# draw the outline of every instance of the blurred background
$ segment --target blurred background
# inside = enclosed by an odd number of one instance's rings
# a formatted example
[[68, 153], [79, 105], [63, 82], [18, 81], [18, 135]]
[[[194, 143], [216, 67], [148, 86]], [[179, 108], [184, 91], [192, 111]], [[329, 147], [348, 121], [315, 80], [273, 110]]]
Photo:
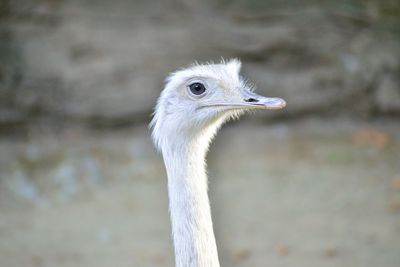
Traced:
[[208, 157], [211, 205], [222, 266], [400, 266], [400, 2], [396, 0], [347, 0], [327, 1], [305, 0], [253, 0], [219, 1], [171, 0], [162, 1], [96, 0], [0, 0], [0, 265], [10, 267], [33, 266], [173, 266], [173, 254], [168, 213], [167, 183], [162, 158], [153, 149], [147, 127], [153, 107], [168, 73], [193, 62], [238, 57], [243, 61], [243, 75], [256, 85], [261, 94], [286, 98], [288, 105], [284, 111], [261, 112], [225, 126], [215, 140]]

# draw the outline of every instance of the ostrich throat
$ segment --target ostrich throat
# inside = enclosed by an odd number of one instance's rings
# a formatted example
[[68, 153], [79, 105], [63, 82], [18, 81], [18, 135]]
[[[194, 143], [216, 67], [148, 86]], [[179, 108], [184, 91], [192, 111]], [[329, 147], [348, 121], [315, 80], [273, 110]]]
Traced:
[[213, 137], [225, 118], [220, 118], [204, 128], [202, 132], [185, 135], [187, 138], [171, 138], [162, 151], [163, 156], [167, 171], [168, 179], [169, 204], [175, 253], [176, 267], [220, 267], [213, 228], [208, 193], [208, 182], [206, 172], [206, 165], [205, 160], [209, 145]]

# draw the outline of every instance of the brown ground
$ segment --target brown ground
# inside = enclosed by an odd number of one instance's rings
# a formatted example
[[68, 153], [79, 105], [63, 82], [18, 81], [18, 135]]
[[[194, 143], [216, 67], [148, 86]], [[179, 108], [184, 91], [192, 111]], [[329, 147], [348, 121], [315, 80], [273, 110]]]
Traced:
[[[255, 120], [231, 124], [223, 129], [213, 145], [209, 156], [210, 192], [218, 245], [222, 266], [344, 266], [375, 266], [395, 267], [400, 265], [400, 126], [397, 122], [385, 121], [370, 123], [357, 123], [343, 119], [337, 121], [307, 120], [294, 123], [285, 123], [257, 126]], [[61, 134], [35, 133], [26, 140], [0, 139], [0, 265], [10, 267], [33, 266], [105, 266], [174, 266], [167, 208], [166, 180], [162, 161], [152, 147], [145, 127], [116, 132], [92, 133], [72, 130]]]

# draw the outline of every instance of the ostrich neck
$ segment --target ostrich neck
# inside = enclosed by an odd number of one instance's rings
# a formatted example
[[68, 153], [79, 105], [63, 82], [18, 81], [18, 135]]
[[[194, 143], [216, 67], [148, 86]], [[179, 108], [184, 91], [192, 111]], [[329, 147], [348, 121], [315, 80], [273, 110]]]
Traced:
[[175, 253], [175, 261], [177, 267], [220, 267], [219, 263], [216, 243], [213, 230], [209, 200], [208, 195], [208, 183], [206, 173], [205, 158], [208, 146], [214, 131], [210, 131], [210, 133], [188, 140], [180, 140], [163, 149], [163, 156], [167, 171], [168, 178], [169, 204]]

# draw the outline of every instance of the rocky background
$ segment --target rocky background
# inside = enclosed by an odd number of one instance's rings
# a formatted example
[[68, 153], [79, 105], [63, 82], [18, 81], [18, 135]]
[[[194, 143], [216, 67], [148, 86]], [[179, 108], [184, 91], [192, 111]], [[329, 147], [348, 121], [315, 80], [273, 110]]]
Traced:
[[243, 61], [243, 75], [257, 85], [259, 93], [286, 99], [289, 105], [283, 110], [258, 113], [223, 127], [212, 145], [208, 156], [209, 192], [221, 266], [326, 267], [338, 266], [399, 267], [400, 260], [400, 0], [254, 0], [218, 1], [173, 0], [157, 1], [135, 0], [0, 0], [0, 267], [107, 267], [114, 266], [161, 267], [174, 266], [168, 209], [167, 181], [163, 161], [152, 145], [147, 124], [167, 73], [191, 63], [237, 57]]
[[260, 93], [284, 97], [289, 104], [285, 112], [263, 114], [268, 117], [294, 117], [307, 114], [330, 115], [344, 114], [359, 117], [392, 116], [400, 116], [400, 2], [395, 0], [287, 1], [267, 0], [206, 1], [182, 0], [154, 1], [98, 0], [89, 1], [38, 0], [1, 0], [0, 8], [0, 131], [41, 125], [62, 127], [71, 123], [93, 127], [113, 127], [148, 122], [151, 111], [167, 73], [196, 61], [218, 60], [222, 58], [238, 57], [244, 61], [243, 74], [256, 84]]

